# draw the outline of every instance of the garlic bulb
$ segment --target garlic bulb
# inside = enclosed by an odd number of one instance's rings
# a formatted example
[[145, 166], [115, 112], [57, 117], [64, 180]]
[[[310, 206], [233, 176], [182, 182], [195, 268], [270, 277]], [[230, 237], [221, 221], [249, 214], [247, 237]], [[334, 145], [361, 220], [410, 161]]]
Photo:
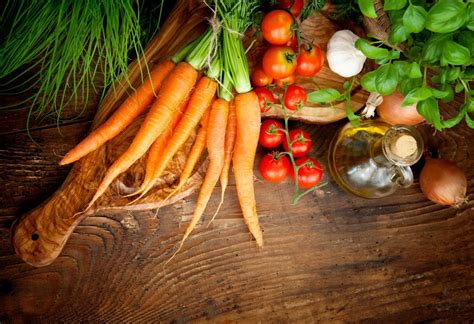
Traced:
[[330, 69], [337, 74], [343, 77], [351, 77], [357, 75], [362, 69], [366, 59], [365, 55], [355, 47], [355, 42], [359, 37], [349, 30], [342, 30], [336, 32], [331, 38], [327, 46], [327, 59]]

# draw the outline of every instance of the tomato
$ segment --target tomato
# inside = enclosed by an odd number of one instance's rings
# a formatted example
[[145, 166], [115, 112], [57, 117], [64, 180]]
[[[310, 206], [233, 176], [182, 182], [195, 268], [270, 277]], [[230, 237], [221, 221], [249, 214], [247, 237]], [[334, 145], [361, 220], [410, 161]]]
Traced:
[[273, 79], [266, 74], [265, 73], [262, 68], [258, 68], [252, 73], [251, 78], [251, 80], [253, 85], [259, 87], [263, 87], [272, 83], [273, 81]]
[[[317, 185], [321, 181], [322, 175], [322, 168], [319, 162], [309, 157], [303, 157], [296, 160], [295, 163], [298, 166], [302, 166], [298, 170], [298, 183], [299, 187], [304, 189], [308, 189]], [[290, 169], [290, 174], [294, 182], [294, 173], [293, 169]]]
[[[312, 146], [311, 136], [306, 132], [300, 129], [294, 129], [289, 132], [289, 138], [292, 143], [291, 148], [292, 146], [292, 152], [293, 156], [297, 158], [302, 157], [309, 153]], [[288, 152], [289, 148], [288, 142], [285, 140], [283, 143], [284, 150]]]
[[293, 30], [294, 20], [290, 13], [284, 10], [273, 10], [266, 14], [263, 19], [261, 26], [261, 31], [264, 39], [273, 45], [283, 45], [287, 43], [291, 38], [293, 34]]
[[268, 148], [274, 148], [282, 143], [285, 136], [284, 132], [282, 131], [283, 127], [279, 122], [273, 119], [266, 119], [262, 124], [260, 129], [259, 142], [263, 147]]
[[300, 108], [304, 106], [306, 103], [307, 96], [306, 91], [302, 88], [298, 86], [294, 85], [289, 85], [287, 88], [284, 103], [286, 108], [291, 110], [295, 110]]
[[295, 53], [297, 50], [298, 44], [298, 40], [296, 35], [291, 36], [293, 37], [284, 45], [290, 47]]
[[290, 47], [284, 46], [278, 46], [274, 47], [270, 47], [265, 53], [263, 57], [262, 63], [264, 72], [269, 76], [275, 79], [281, 79], [289, 76], [295, 72], [296, 68], [296, 57], [294, 51]]
[[254, 89], [255, 94], [257, 94], [259, 101], [260, 111], [263, 112], [267, 111], [271, 105], [275, 102], [275, 99], [273, 93], [268, 89], [264, 87], [261, 87]]
[[281, 8], [290, 9], [291, 13], [296, 17], [299, 15], [301, 10], [304, 6], [304, 0], [279, 0], [279, 5]]
[[301, 44], [300, 47], [300, 54], [297, 60], [297, 66], [296, 71], [299, 75], [308, 77], [313, 76], [320, 71], [323, 65], [324, 60], [324, 56], [322, 51], [317, 45]]
[[277, 152], [273, 152], [265, 155], [260, 162], [259, 169], [262, 176], [265, 180], [269, 182], [276, 183], [280, 182], [287, 178], [292, 168], [288, 158], [284, 155]]
[[296, 76], [293, 74], [285, 78], [281, 79], [276, 79], [275, 82], [276, 85], [281, 88], [284, 88], [284, 84], [290, 85], [291, 84], [295, 83], [296, 79]]

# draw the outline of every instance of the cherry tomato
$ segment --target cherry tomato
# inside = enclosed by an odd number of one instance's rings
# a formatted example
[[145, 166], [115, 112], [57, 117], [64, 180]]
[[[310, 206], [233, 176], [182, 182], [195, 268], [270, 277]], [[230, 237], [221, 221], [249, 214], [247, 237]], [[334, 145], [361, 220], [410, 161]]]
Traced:
[[284, 155], [277, 152], [273, 152], [265, 155], [260, 162], [259, 169], [262, 176], [265, 180], [269, 182], [276, 183], [280, 182], [287, 178], [292, 168], [288, 158]]
[[324, 57], [323, 53], [319, 47], [313, 44], [314, 45], [304, 44], [300, 44], [300, 54], [297, 60], [297, 66], [296, 71], [299, 75], [309, 77], [314, 75], [321, 70], [324, 61]]
[[264, 72], [269, 76], [275, 79], [281, 79], [289, 76], [295, 72], [296, 68], [296, 57], [294, 51], [290, 47], [284, 46], [278, 46], [274, 47], [270, 47], [265, 53], [263, 57], [262, 63]]
[[284, 10], [273, 10], [266, 14], [262, 20], [261, 29], [262, 34], [264, 39], [271, 44], [276, 45], [283, 45], [287, 43], [291, 38], [293, 34], [293, 30], [294, 20], [290, 13]]
[[[309, 157], [303, 157], [296, 160], [295, 162], [297, 166], [302, 166], [298, 170], [298, 183], [299, 187], [304, 189], [308, 189], [317, 185], [321, 181], [322, 175], [322, 168], [319, 162]], [[290, 169], [291, 178], [292, 178], [294, 182], [294, 173], [293, 169]]]
[[296, 17], [299, 15], [301, 10], [304, 6], [304, 0], [279, 0], [279, 5], [281, 8], [290, 9], [291, 13]]
[[291, 84], [295, 83], [296, 79], [296, 76], [293, 74], [285, 78], [281, 79], [276, 79], [275, 82], [276, 85], [281, 88], [284, 88], [284, 84], [290, 85]]
[[[312, 143], [310, 135], [306, 132], [300, 129], [294, 129], [289, 132], [289, 136], [291, 143], [292, 141], [291, 149], [293, 156], [297, 158], [302, 157], [309, 153], [312, 147]], [[286, 140], [282, 143], [285, 151], [289, 152], [289, 146]]]
[[293, 37], [284, 45], [290, 47], [296, 53], [298, 45], [298, 40], [296, 35], [291, 36]]
[[282, 132], [283, 126], [279, 122], [273, 119], [266, 119], [262, 124], [260, 129], [259, 142], [263, 147], [268, 148], [275, 148], [283, 142], [285, 135], [283, 131]]
[[254, 71], [251, 76], [251, 80], [253, 85], [259, 87], [263, 87], [272, 83], [273, 81], [273, 79], [266, 74], [265, 73], [261, 67], [254, 70]]
[[294, 85], [289, 85], [287, 88], [285, 100], [284, 102], [287, 109], [294, 110], [304, 106], [306, 103], [307, 96], [306, 91], [302, 88], [298, 86]]
[[263, 112], [267, 111], [271, 105], [275, 102], [275, 99], [273, 93], [268, 89], [264, 87], [260, 87], [254, 89], [255, 94], [257, 94], [259, 101], [260, 111]]

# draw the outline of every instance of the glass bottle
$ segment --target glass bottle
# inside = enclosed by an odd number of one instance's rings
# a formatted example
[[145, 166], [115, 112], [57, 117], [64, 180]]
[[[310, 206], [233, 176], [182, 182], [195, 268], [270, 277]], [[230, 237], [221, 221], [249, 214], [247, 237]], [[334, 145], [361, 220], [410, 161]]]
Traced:
[[416, 163], [421, 157], [423, 150], [423, 139], [414, 127], [401, 125], [392, 126], [381, 121], [373, 120], [361, 121], [357, 127], [348, 123], [341, 129], [331, 143], [329, 154], [329, 167], [332, 177], [340, 187], [352, 194], [366, 198], [379, 198], [392, 194], [400, 187], [409, 187], [413, 182], [413, 174], [410, 166]]

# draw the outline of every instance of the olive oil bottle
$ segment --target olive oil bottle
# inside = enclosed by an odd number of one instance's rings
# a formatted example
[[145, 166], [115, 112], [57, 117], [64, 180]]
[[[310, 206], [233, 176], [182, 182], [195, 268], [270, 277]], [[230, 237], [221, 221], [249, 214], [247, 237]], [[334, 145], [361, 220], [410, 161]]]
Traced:
[[409, 187], [413, 182], [413, 174], [410, 167], [420, 159], [423, 151], [423, 141], [421, 136], [414, 127], [401, 125], [393, 126], [377, 120], [361, 121], [357, 127], [348, 123], [341, 129], [331, 143], [329, 154], [329, 167], [332, 177], [340, 187], [352, 194], [366, 198], [379, 198], [392, 194], [400, 187]]

